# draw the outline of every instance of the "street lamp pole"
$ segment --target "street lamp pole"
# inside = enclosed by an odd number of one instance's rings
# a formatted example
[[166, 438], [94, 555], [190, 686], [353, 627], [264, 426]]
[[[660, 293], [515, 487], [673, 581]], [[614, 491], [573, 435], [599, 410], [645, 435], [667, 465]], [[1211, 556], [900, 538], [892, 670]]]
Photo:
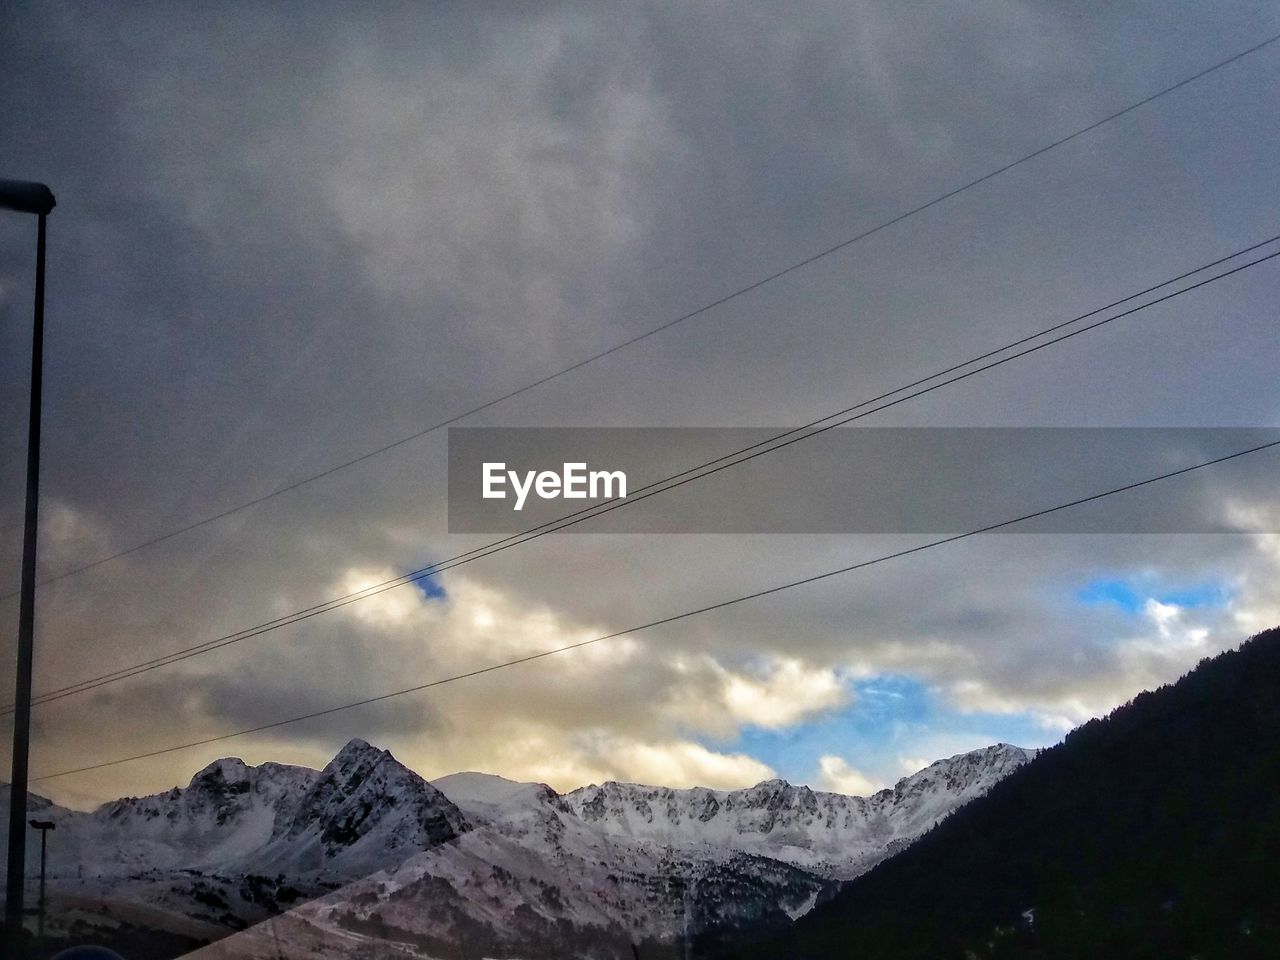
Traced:
[[5, 926], [11, 949], [7, 956], [21, 956], [22, 945], [23, 898], [25, 878], [26, 822], [33, 652], [40, 440], [45, 273], [46, 219], [56, 202], [49, 187], [33, 182], [0, 180], [0, 208], [38, 215], [37, 246], [27, 461], [26, 492], [18, 641], [6, 881]]
[[45, 821], [33, 819], [29, 821], [31, 827], [41, 832], [41, 841], [40, 878], [38, 906], [38, 938], [43, 944], [45, 919], [45, 908], [47, 837], [48, 831], [56, 829], [56, 824], [52, 821]]

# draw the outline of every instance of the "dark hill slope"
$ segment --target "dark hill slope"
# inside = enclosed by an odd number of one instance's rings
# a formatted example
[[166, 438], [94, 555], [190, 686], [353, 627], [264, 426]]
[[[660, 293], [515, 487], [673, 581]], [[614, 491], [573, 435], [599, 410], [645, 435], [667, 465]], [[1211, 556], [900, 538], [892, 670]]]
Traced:
[[1205, 661], [1177, 683], [1140, 696], [1102, 720], [1093, 720], [952, 816], [908, 849], [847, 886], [839, 895], [795, 924], [786, 937], [731, 956], [877, 960], [1024, 958], [1187, 958], [1243, 960], [1280, 957], [1280, 628], [1253, 637], [1239, 649]]

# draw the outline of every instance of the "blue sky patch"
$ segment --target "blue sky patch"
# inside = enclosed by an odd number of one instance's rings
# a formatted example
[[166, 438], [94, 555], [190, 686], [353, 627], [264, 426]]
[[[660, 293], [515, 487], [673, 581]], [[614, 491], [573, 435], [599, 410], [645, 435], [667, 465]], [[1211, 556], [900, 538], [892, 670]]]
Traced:
[[431, 575], [413, 582], [415, 586], [424, 598], [428, 600], [444, 600], [447, 596], [447, 591], [439, 582], [435, 575]]
[[1076, 599], [1087, 606], [1113, 605], [1131, 613], [1140, 612], [1146, 600], [1127, 583], [1121, 580], [1099, 579], [1091, 582], [1077, 592]]
[[905, 675], [882, 674], [853, 682], [850, 705], [807, 722], [777, 731], [748, 726], [732, 741], [709, 744], [713, 749], [745, 752], [772, 767], [786, 780], [818, 786], [820, 778], [819, 759], [825, 755], [837, 755], [873, 779], [891, 784], [908, 772], [903, 767], [903, 759], [933, 760], [1000, 741], [1027, 747], [1047, 746], [1061, 738], [1059, 732], [1048, 730], [1030, 713], [1003, 714], [963, 713], [946, 706], [924, 683]]
[[1231, 600], [1231, 591], [1222, 584], [1207, 583], [1169, 591], [1157, 597], [1160, 602], [1171, 604], [1186, 608], [1223, 607]]
[[1092, 581], [1076, 593], [1076, 600], [1087, 606], [1113, 605], [1129, 613], [1140, 613], [1149, 599], [1186, 608], [1222, 607], [1231, 599], [1231, 591], [1221, 583], [1209, 582], [1179, 587], [1162, 587], [1156, 584], [1136, 585], [1132, 581], [1119, 578], [1100, 578]]

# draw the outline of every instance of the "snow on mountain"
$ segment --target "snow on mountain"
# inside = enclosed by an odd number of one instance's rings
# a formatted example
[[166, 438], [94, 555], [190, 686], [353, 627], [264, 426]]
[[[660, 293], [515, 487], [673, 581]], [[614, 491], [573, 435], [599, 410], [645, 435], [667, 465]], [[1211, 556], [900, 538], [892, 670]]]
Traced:
[[[54, 878], [114, 878], [147, 871], [187, 870], [219, 870], [240, 859], [252, 859], [251, 854], [268, 841], [278, 821], [287, 819], [297, 797], [317, 775], [312, 769], [269, 763], [253, 768], [236, 758], [218, 760], [194, 775], [188, 786], [149, 796], [124, 798], [108, 802], [89, 813], [59, 807], [35, 795], [28, 796], [28, 810], [56, 823], [56, 838], [49, 848], [48, 874]], [[38, 869], [37, 851], [28, 844], [28, 864]], [[0, 837], [1, 849], [8, 837]]]
[[420, 850], [455, 839], [470, 827], [461, 811], [436, 788], [397, 761], [388, 751], [380, 750], [361, 740], [352, 740], [334, 757], [295, 801], [287, 821], [278, 820], [268, 843], [240, 860], [244, 866], [267, 862], [288, 875], [313, 875], [353, 878], [394, 864]]
[[153, 795], [112, 800], [87, 814], [53, 807], [44, 814], [59, 825], [50, 872], [54, 877], [74, 872], [113, 875], [149, 870], [179, 869], [228, 874], [262, 873], [345, 881], [391, 865], [420, 850], [451, 839], [469, 828], [463, 813], [442, 794], [389, 753], [353, 739], [321, 771], [275, 763], [250, 766], [236, 757], [215, 761], [194, 776], [188, 786]]
[[[27, 801], [27, 817], [54, 821], [60, 830], [78, 818], [86, 817], [86, 814], [59, 806], [36, 794], [29, 793]], [[10, 786], [6, 783], [0, 783], [0, 823], [4, 823], [4, 828], [0, 828], [0, 860], [7, 859], [7, 827], [10, 803]], [[28, 875], [34, 869], [39, 870], [39, 845], [28, 840], [26, 852]], [[5, 877], [0, 874], [0, 890], [4, 889]], [[56, 844], [53, 851], [54, 856], [58, 856], [59, 851]]]
[[210, 957], [270, 956], [276, 937], [290, 943], [324, 944], [326, 956], [360, 956], [370, 937], [416, 956], [450, 956], [464, 943], [469, 956], [506, 956], [521, 950], [540, 956], [631, 958], [633, 945], [648, 941], [671, 943], [688, 932], [783, 925], [835, 890], [833, 882], [788, 864], [728, 848], [703, 848], [692, 854], [657, 842], [610, 834], [585, 822], [549, 787], [465, 773], [434, 782], [471, 816], [484, 818], [456, 840], [416, 854], [393, 869], [373, 874], [262, 926], [223, 941], [200, 955]]
[[86, 865], [85, 856], [98, 872], [163, 868], [220, 869], [249, 858], [270, 839], [280, 823], [288, 821], [299, 796], [309, 788], [318, 774], [309, 768], [272, 763], [251, 767], [238, 758], [219, 759], [197, 773], [187, 787], [139, 798], [126, 798], [104, 804], [75, 825], [75, 832], [97, 848], [96, 856], [82, 850], [80, 863]]
[[116, 800], [84, 814], [33, 797], [31, 811], [58, 824], [50, 852], [51, 927], [67, 929], [74, 920], [102, 931], [140, 922], [194, 945], [273, 916], [272, 922], [222, 940], [211, 957], [276, 957], [279, 942], [325, 944], [325, 957], [363, 957], [375, 941], [397, 956], [452, 955], [463, 942], [469, 954], [509, 955], [516, 949], [573, 957], [632, 957], [632, 946], [783, 926], [835, 892], [841, 882], [865, 871], [1030, 759], [1032, 752], [1003, 744], [942, 760], [869, 797], [842, 796], [772, 779], [742, 790], [676, 789], [611, 782], [559, 794], [550, 787], [468, 771], [428, 783], [385, 751], [353, 739], [320, 771], [274, 763], [251, 766], [229, 757], [199, 770], [187, 786], [149, 796]]
[[1031, 758], [1033, 752], [1003, 744], [943, 760], [870, 797], [847, 797], [771, 780], [739, 791], [684, 790], [615, 783], [588, 786], [562, 796], [544, 784], [520, 783], [485, 774], [463, 772], [432, 782], [464, 814], [474, 828], [274, 920], [226, 940], [203, 956], [232, 958], [271, 957], [275, 942], [325, 944], [324, 956], [359, 956], [373, 938], [407, 956], [451, 955], [462, 944], [477, 955], [509, 955], [513, 949], [569, 957], [631, 957], [634, 944], [784, 925], [839, 888], [839, 881], [864, 871]]
[[586, 822], [612, 834], [656, 841], [683, 849], [728, 848], [763, 855], [844, 880], [865, 871], [899, 843], [916, 837], [958, 806], [986, 792], [996, 782], [1035, 754], [1004, 743], [940, 761], [867, 798], [820, 792], [774, 779], [737, 791], [683, 790], [613, 782], [581, 788], [564, 796], [566, 805]]
[[514, 781], [495, 775], [473, 772], [464, 772], [451, 775], [432, 781], [432, 785], [463, 811], [471, 822], [488, 822], [509, 817], [520, 810], [533, 808], [540, 804], [555, 800], [559, 795], [546, 784]]
[[[313, 897], [379, 869], [391, 867], [415, 853], [454, 839], [470, 828], [462, 812], [430, 784], [382, 750], [353, 739], [321, 771], [274, 763], [251, 766], [236, 758], [218, 760], [197, 773], [187, 785], [154, 795], [113, 800], [88, 813], [63, 809], [33, 796], [28, 807], [58, 825], [49, 847], [48, 869], [56, 923], [59, 903], [70, 905], [66, 914], [91, 924], [116, 925], [143, 903], [149, 908], [148, 922], [158, 929], [188, 934], [194, 921], [202, 938], [217, 936], [272, 915], [304, 898]], [[38, 868], [38, 845], [28, 845], [28, 875]]]

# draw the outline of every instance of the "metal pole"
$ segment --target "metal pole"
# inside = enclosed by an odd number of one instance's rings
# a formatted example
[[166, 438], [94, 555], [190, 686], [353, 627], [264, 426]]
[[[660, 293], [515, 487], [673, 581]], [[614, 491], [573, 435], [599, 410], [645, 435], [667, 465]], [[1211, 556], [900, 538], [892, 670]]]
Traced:
[[48, 829], [43, 827], [40, 829], [41, 839], [41, 860], [38, 911], [38, 937], [43, 945], [44, 936], [45, 908], [46, 864], [46, 853]]
[[46, 233], [46, 212], [40, 212], [38, 222], [37, 254], [27, 460], [26, 495], [18, 641], [6, 883], [5, 922], [14, 947], [10, 956], [18, 956], [21, 949], [25, 874], [26, 824], [34, 623], [40, 441]]

